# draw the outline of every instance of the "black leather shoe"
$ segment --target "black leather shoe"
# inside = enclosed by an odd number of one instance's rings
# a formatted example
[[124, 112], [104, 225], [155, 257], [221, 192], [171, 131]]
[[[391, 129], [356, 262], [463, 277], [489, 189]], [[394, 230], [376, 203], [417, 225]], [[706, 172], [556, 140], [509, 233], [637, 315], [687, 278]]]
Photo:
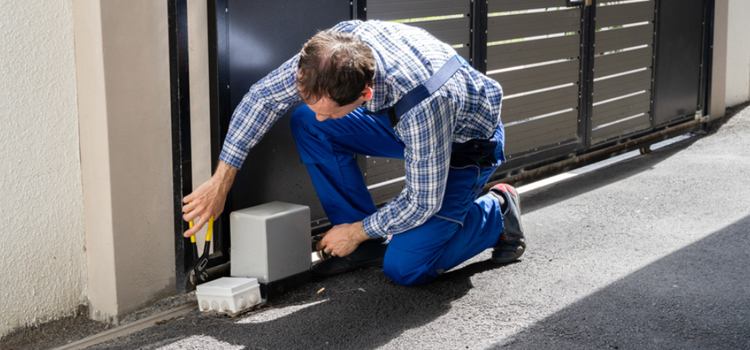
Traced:
[[311, 267], [311, 272], [313, 276], [322, 277], [328, 277], [337, 275], [360, 268], [373, 267], [382, 267], [385, 254], [387, 248], [387, 244], [383, 244], [386, 238], [374, 240], [369, 240], [362, 242], [354, 252], [345, 257], [330, 257], [316, 264]]
[[499, 184], [491, 188], [490, 193], [497, 197], [501, 195], [507, 205], [503, 213], [503, 221], [504, 227], [499, 239], [493, 251], [491, 261], [495, 263], [506, 264], [517, 260], [522, 256], [526, 249], [526, 245], [521, 218], [520, 203], [520, 199], [515, 188], [507, 184]]

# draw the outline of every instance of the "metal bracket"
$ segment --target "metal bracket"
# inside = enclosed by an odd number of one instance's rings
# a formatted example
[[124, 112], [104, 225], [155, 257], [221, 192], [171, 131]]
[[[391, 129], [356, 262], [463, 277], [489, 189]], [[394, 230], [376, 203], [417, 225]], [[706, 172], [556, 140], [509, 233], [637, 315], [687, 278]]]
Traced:
[[704, 116], [703, 114], [703, 110], [697, 110], [695, 114], [695, 120], [697, 120], [701, 122], [702, 123], [708, 122], [709, 120], [709, 116], [707, 115]]

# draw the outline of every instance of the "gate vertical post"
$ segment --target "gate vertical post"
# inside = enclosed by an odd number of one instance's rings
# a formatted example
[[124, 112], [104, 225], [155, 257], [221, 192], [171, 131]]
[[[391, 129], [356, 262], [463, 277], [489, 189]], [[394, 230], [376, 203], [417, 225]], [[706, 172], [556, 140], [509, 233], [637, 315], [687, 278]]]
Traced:
[[595, 21], [597, 0], [590, 1], [592, 2], [587, 1], [582, 7], [581, 14], [581, 38], [580, 51], [579, 94], [579, 134], [583, 139], [583, 151], [588, 150], [591, 145], [591, 136], [593, 108], [593, 89], [595, 41], [595, 30], [596, 26]]
[[472, 0], [471, 13], [471, 28], [470, 51], [471, 63], [474, 68], [482, 73], [486, 73], [487, 61], [487, 41], [488, 19], [488, 0]]
[[183, 232], [188, 228], [186, 222], [182, 218], [182, 195], [192, 191], [190, 115], [188, 47], [187, 12], [187, 0], [168, 0], [169, 44], [170, 60], [172, 141], [173, 165], [173, 186], [175, 257], [176, 288], [181, 292], [189, 291], [192, 287], [189, 282], [190, 261], [186, 261], [189, 241], [183, 237]]

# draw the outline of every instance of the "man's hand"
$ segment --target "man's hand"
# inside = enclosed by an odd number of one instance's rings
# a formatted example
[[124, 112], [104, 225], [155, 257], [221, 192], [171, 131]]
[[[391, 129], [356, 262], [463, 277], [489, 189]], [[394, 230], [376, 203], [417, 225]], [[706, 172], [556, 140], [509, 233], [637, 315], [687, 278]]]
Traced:
[[237, 169], [225, 163], [220, 161], [216, 171], [214, 175], [190, 194], [182, 199], [186, 205], [182, 208], [184, 221], [193, 221], [196, 217], [200, 217], [193, 227], [184, 233], [184, 237], [189, 237], [198, 232], [209, 219], [213, 215], [215, 220], [223, 212], [227, 194], [233, 182]]
[[371, 238], [364, 232], [362, 222], [357, 222], [352, 224], [343, 224], [335, 226], [327, 232], [321, 235], [324, 238], [316, 245], [317, 249], [322, 250], [334, 256], [344, 257], [352, 253], [357, 248], [359, 244]]

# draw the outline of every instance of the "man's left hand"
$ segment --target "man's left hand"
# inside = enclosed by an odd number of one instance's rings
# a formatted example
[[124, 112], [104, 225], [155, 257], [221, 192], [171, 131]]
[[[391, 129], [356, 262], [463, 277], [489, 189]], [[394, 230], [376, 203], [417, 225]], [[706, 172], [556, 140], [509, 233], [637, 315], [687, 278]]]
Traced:
[[350, 224], [343, 224], [335, 226], [327, 232], [321, 235], [324, 238], [317, 244], [316, 248], [334, 256], [344, 257], [352, 253], [357, 248], [359, 244], [371, 238], [364, 232], [362, 221]]

